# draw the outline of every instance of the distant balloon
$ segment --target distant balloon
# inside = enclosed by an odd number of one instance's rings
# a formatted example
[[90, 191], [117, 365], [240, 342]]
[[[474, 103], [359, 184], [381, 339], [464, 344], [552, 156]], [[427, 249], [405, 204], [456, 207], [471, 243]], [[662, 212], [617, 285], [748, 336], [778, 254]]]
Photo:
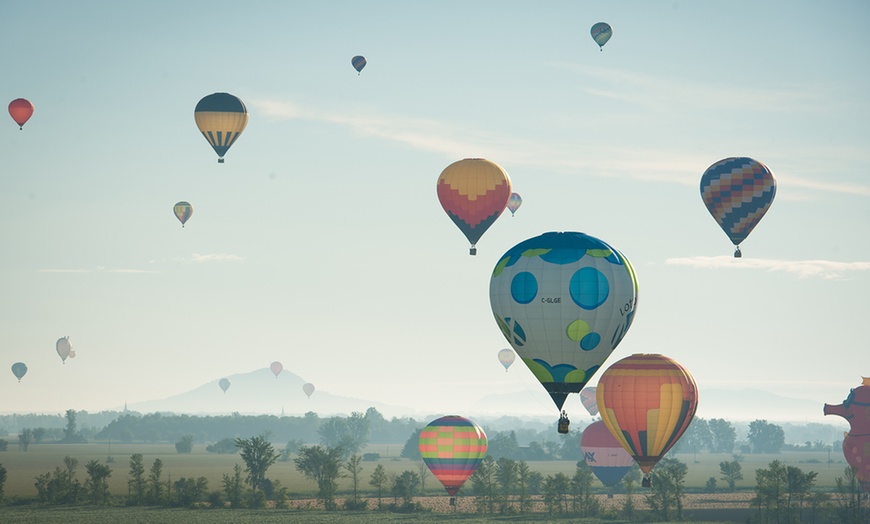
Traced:
[[177, 218], [181, 223], [183, 228], [186, 222], [192, 215], [193, 210], [192, 205], [185, 201], [180, 201], [175, 204], [173, 209], [174, 213]]
[[612, 487], [616, 485], [632, 467], [634, 463], [632, 456], [627, 452], [611, 433], [604, 422], [599, 420], [586, 427], [581, 436], [580, 446], [586, 463], [592, 470], [595, 475], [605, 486]]
[[302, 387], [303, 391], [306, 395], [309, 399], [315, 390], [315, 386], [313, 384], [309, 383], [305, 383]]
[[221, 378], [219, 382], [219, 386], [223, 391], [225, 394], [229, 387], [230, 387], [231, 383], [227, 378]]
[[69, 341], [69, 336], [60, 338], [56, 342], [56, 350], [62, 361], [65, 365], [65, 360], [70, 356], [72, 347]]
[[201, 99], [196, 106], [194, 115], [196, 124], [203, 135], [219, 156], [218, 163], [224, 163], [224, 156], [245, 129], [248, 122], [248, 113], [245, 105], [239, 98], [227, 93], [214, 93]]
[[12, 365], [11, 369], [13, 373], [17, 378], [19, 383], [22, 377], [27, 373], [27, 366], [22, 362], [17, 362]]
[[282, 372], [283, 368], [283, 366], [281, 362], [275, 361], [270, 365], [270, 369], [277, 379], [278, 375]]
[[739, 245], [754, 229], [771, 206], [776, 192], [776, 182], [773, 174], [767, 166], [756, 160], [744, 157], [722, 159], [708, 168], [701, 177], [700, 192], [705, 205], [710, 213], [736, 247], [734, 257], [738, 258], [742, 256]]
[[430, 422], [422, 431], [419, 438], [419, 449], [423, 460], [433, 474], [442, 484], [451, 497], [455, 496], [462, 486], [474, 472], [485, 457], [487, 449], [487, 438], [482, 428], [470, 420], [460, 416], [445, 416]]
[[18, 98], [9, 103], [8, 109], [9, 113], [15, 122], [19, 125], [20, 129], [23, 129], [23, 125], [30, 119], [34, 111], [34, 107], [31, 102], [23, 98]]
[[599, 379], [597, 389], [597, 401], [602, 420], [613, 435], [633, 458], [645, 475], [643, 486], [650, 487], [649, 475], [654, 466], [678, 440], [691, 423], [697, 408], [698, 390], [692, 375], [682, 366], [674, 360], [659, 354], [635, 354], [618, 361], [606, 369]]
[[[490, 304], [496, 321], [505, 338], [550, 395], [557, 408], [561, 409], [570, 393], [579, 393], [625, 336], [635, 317], [638, 287], [635, 271], [626, 257], [612, 246], [597, 238], [578, 232], [549, 232], [519, 243], [506, 252], [494, 267], [490, 282]], [[564, 413], [559, 423], [559, 432], [569, 432], [567, 417]]]
[[844, 455], [860, 484], [862, 490], [866, 493], [870, 493], [870, 378], [863, 377], [862, 385], [852, 389], [842, 404], [836, 405], [825, 404], [823, 411], [825, 415], [836, 415], [842, 417], [848, 421], [851, 429], [846, 433], [842, 446]]
[[359, 75], [367, 63], [366, 59], [362, 56], [357, 55], [352, 58], [352, 64], [354, 68], [358, 73]]
[[454, 162], [442, 171], [437, 182], [437, 192], [439, 200], [444, 210], [469, 241], [471, 246], [469, 251], [471, 255], [476, 255], [476, 243], [485, 232], [503, 212], [507, 205], [511, 194], [511, 181], [506, 171], [499, 165], [486, 159], [472, 158]]
[[522, 204], [522, 197], [517, 193], [511, 193], [507, 207], [513, 216]]
[[603, 51], [603, 47], [612, 36], [612, 29], [610, 25], [604, 22], [600, 22], [593, 25], [590, 31], [592, 37], [599, 46], [601, 51]]
[[515, 353], [511, 348], [506, 348], [498, 351], [498, 359], [505, 368], [506, 372], [515, 360]]
[[596, 387], [585, 387], [580, 393], [581, 402], [586, 409], [590, 415], [594, 416], [598, 414], [598, 410], [596, 396]]

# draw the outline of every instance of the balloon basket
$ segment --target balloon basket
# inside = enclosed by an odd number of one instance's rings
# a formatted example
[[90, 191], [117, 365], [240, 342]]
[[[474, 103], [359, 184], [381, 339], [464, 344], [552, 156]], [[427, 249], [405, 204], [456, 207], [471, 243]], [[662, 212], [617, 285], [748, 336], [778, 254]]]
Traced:
[[450, 506], [455, 507], [456, 505], [456, 501], [455, 497], [450, 497], [450, 501], [449, 502]]
[[645, 474], [642, 480], [642, 487], [647, 488], [651, 488], [651, 477], [649, 474]]
[[469, 250], [469, 254], [473, 256], [476, 255], [477, 251], [476, 247], [475, 246], [471, 246]]
[[222, 164], [224, 163], [224, 159], [223, 158], [219, 158], [218, 161], [218, 163]]
[[739, 247], [738, 245], [734, 253], [734, 258], [740, 258], [742, 257], [742, 253]]

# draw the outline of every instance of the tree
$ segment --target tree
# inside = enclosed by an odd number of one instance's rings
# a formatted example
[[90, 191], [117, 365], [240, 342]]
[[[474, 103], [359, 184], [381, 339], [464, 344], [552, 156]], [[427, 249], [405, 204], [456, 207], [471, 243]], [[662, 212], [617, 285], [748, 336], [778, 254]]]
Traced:
[[727, 482], [730, 493], [736, 491], [736, 482], [743, 479], [741, 464], [736, 460], [728, 462], [720, 462], [719, 467], [720, 465], [721, 480]]
[[844, 468], [844, 476], [835, 478], [837, 496], [835, 499], [837, 503], [835, 510], [836, 514], [841, 522], [848, 523], [867, 522], [870, 518], [870, 509], [862, 508], [862, 489], [855, 471], [850, 467]]
[[77, 415], [76, 411], [72, 409], [68, 409], [65, 414], [67, 422], [65, 429], [63, 430], [64, 436], [61, 442], [66, 443], [85, 443], [86, 439], [82, 435], [78, 434], [76, 421]]
[[711, 451], [717, 453], [732, 453], [736, 440], [736, 432], [731, 423], [723, 419], [714, 419], [709, 420], [708, 425], [711, 436]]
[[204, 498], [208, 488], [208, 482], [206, 478], [201, 476], [197, 479], [181, 477], [174, 483], [176, 503], [181, 506], [189, 507], [193, 507]]
[[472, 489], [475, 496], [475, 504], [479, 512], [486, 513], [494, 513], [495, 499], [497, 493], [496, 472], [496, 462], [491, 455], [486, 455], [476, 469], [470, 478], [472, 485]]
[[328, 447], [344, 449], [345, 457], [356, 453], [363, 448], [368, 441], [369, 435], [369, 420], [360, 412], [353, 412], [349, 418], [332, 417], [323, 422], [318, 430], [322, 444]]
[[378, 500], [378, 506], [380, 509], [382, 502], [382, 495], [385, 488], [387, 487], [388, 479], [385, 469], [382, 464], [378, 464], [370, 477], [369, 484], [376, 489]]
[[784, 432], [781, 427], [763, 420], [755, 420], [749, 424], [749, 433], [747, 438], [755, 453], [779, 453], [784, 443]]
[[680, 438], [675, 446], [675, 451], [696, 453], [712, 446], [712, 434], [708, 422], [704, 418], [695, 417], [690, 424], [683, 436]]
[[149, 488], [149, 498], [151, 503], [159, 504], [162, 500], [162, 480], [161, 480], [163, 461], [157, 457], [154, 461], [150, 469], [148, 478]]
[[413, 511], [415, 508], [413, 502], [413, 498], [419, 488], [420, 480], [416, 472], [409, 470], [405, 470], [401, 474], [396, 476], [393, 482], [392, 491], [394, 496], [403, 500], [402, 509], [405, 511]]
[[87, 475], [85, 486], [90, 501], [94, 504], [104, 504], [108, 502], [109, 493], [108, 490], [108, 479], [111, 475], [112, 471], [108, 465], [102, 464], [97, 460], [91, 460], [86, 463], [85, 468]]
[[417, 471], [420, 481], [420, 493], [422, 497], [425, 493], [425, 483], [430, 471], [426, 463], [422, 459], [417, 462]]
[[497, 460], [503, 457], [513, 458], [518, 456], [519, 452], [519, 448], [515, 431], [508, 432], [498, 432], [493, 435], [492, 438], [488, 438], [488, 443], [487, 453]]
[[36, 443], [40, 443], [43, 439], [46, 433], [46, 428], [42, 427], [38, 427], [33, 430], [33, 434], [34, 440]]
[[33, 441], [34, 439], [32, 430], [28, 428], [23, 428], [19, 434], [19, 447], [23, 452], [27, 451], [29, 446]]
[[296, 468], [307, 478], [315, 481], [318, 487], [318, 498], [329, 511], [336, 508], [334, 498], [337, 487], [336, 480], [340, 474], [341, 460], [343, 453], [342, 448], [326, 448], [319, 446], [305, 446], [300, 449], [298, 458], [294, 459]]
[[517, 487], [519, 502], [519, 508], [521, 513], [531, 510], [531, 500], [529, 496], [530, 492], [531, 473], [527, 463], [521, 459], [516, 465], [517, 483]]
[[71, 502], [77, 501], [79, 496], [79, 489], [81, 485], [77, 479], [75, 479], [75, 472], [79, 463], [78, 459], [68, 456], [64, 456], [64, 463], [66, 470], [67, 487], [66, 491]]
[[193, 436], [188, 434], [189, 435], [183, 435], [175, 444], [176, 451], [180, 454], [188, 454], [192, 452], [193, 444]]
[[146, 483], [145, 470], [142, 453], [131, 454], [128, 485], [129, 500], [132, 505], [140, 505], [144, 503], [146, 491]]
[[242, 469], [239, 464], [235, 464], [232, 476], [224, 474], [222, 479], [222, 483], [227, 499], [230, 503], [230, 508], [239, 508], [242, 504]]
[[345, 501], [345, 505], [346, 509], [356, 510], [357, 509], [365, 509], [366, 503], [359, 498], [358, 489], [362, 467], [360, 464], [362, 459], [358, 454], [352, 454], [344, 465], [346, 473], [343, 477], [351, 479], [353, 491], [353, 495], [350, 501]]
[[562, 513], [567, 511], [567, 495], [570, 489], [570, 480], [564, 473], [558, 473], [555, 475], [549, 475], [544, 479], [542, 487], [544, 494], [544, 503], [550, 513], [557, 512]]
[[656, 466], [652, 473], [651, 494], [647, 495], [645, 499], [655, 517], [664, 521], [682, 520], [682, 515], [685, 477], [688, 471], [686, 464], [674, 458], [664, 458]]
[[512, 498], [514, 494], [518, 480], [518, 466], [516, 461], [507, 457], [502, 457], [497, 459], [495, 477], [499, 487], [497, 499], [500, 513], [508, 513], [512, 507]]
[[571, 485], [574, 497], [573, 502], [573, 509], [578, 512], [584, 517], [596, 515], [599, 511], [599, 504], [597, 499], [592, 496], [593, 473], [590, 467], [586, 464], [585, 460], [581, 460], [576, 463], [575, 473], [571, 481]]
[[0, 465], [0, 503], [2, 503], [4, 496], [4, 491], [5, 483], [7, 479], [7, 471], [1, 462]]
[[241, 457], [245, 464], [245, 470], [247, 474], [246, 481], [255, 492], [261, 487], [265, 479], [265, 474], [269, 467], [275, 463], [280, 454], [274, 450], [273, 446], [263, 436], [257, 436], [246, 439], [237, 438], [235, 442], [240, 451]]
[[414, 431], [406, 441], [400, 454], [400, 457], [410, 459], [414, 461], [421, 460], [422, 456], [419, 449], [420, 436], [422, 432], [422, 428], [421, 428]]
[[235, 439], [227, 437], [221, 440], [212, 444], [206, 446], [206, 452], [212, 453], [225, 454], [233, 454], [238, 452], [238, 448], [237, 448], [235, 443]]

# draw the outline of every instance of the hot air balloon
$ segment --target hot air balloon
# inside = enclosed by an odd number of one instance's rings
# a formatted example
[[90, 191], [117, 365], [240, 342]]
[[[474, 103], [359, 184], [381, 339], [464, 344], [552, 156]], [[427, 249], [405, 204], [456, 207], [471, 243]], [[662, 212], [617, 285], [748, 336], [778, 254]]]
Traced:
[[174, 206], [173, 211], [176, 217], [181, 223], [183, 228], [187, 220], [192, 216], [193, 209], [192, 205], [185, 201], [179, 201]]
[[850, 429], [845, 435], [843, 442], [843, 452], [846, 459], [865, 493], [870, 493], [870, 378], [863, 377], [862, 385], [852, 389], [842, 404], [836, 405], [825, 404], [823, 411], [825, 415], [836, 415], [844, 418], [850, 423]]
[[655, 465], [677, 441], [691, 423], [697, 407], [698, 391], [692, 375], [682, 366], [671, 358], [657, 354], [635, 354], [618, 361], [605, 370], [597, 384], [597, 401], [602, 419], [610, 431], [637, 463], [645, 475], [642, 485], [650, 487], [650, 473]]
[[27, 372], [27, 366], [22, 362], [17, 362], [12, 365], [11, 369], [13, 373], [17, 378], [19, 383], [23, 377]]
[[248, 122], [248, 113], [245, 105], [239, 98], [227, 93], [214, 93], [201, 99], [195, 107], [195, 121], [198, 128], [217, 154], [219, 163], [224, 163], [224, 156], [244, 130]]
[[34, 111], [34, 107], [31, 102], [23, 98], [18, 98], [9, 103], [8, 109], [9, 113], [12, 118], [19, 126], [21, 131], [23, 130], [23, 126], [31, 117]]
[[69, 341], [69, 336], [60, 338], [56, 342], [56, 350], [62, 361], [65, 365], [65, 360], [70, 356], [72, 347]]
[[510, 212], [514, 216], [516, 211], [518, 210], [522, 203], [522, 197], [517, 193], [512, 193], [510, 196], [507, 207]]
[[507, 206], [511, 193], [511, 181], [506, 171], [496, 163], [480, 158], [471, 158], [454, 162], [442, 171], [437, 182], [437, 194], [443, 209], [467, 238], [471, 245], [469, 252], [472, 256], [476, 254], [476, 243], [484, 233], [502, 213]]
[[498, 359], [500, 363], [504, 366], [506, 372], [515, 360], [515, 353], [511, 348], [506, 348], [498, 351]]
[[[630, 327], [635, 316], [638, 288], [635, 272], [627, 258], [614, 248], [600, 239], [579, 232], [550, 232], [521, 242], [506, 252], [495, 266], [490, 282], [490, 302], [495, 319], [504, 336], [550, 395], [557, 408], [561, 409], [569, 393], [579, 393], [620, 342]], [[569, 432], [567, 415], [563, 410], [558, 431], [565, 433]]]
[[309, 383], [305, 383], [302, 387], [303, 391], [306, 395], [309, 399], [315, 390], [315, 386], [313, 384]]
[[451, 505], [455, 505], [454, 497], [468, 478], [472, 475], [486, 455], [487, 445], [487, 438], [482, 428], [470, 420], [460, 416], [453, 415], [439, 418], [429, 423], [422, 431], [419, 438], [419, 449], [423, 460], [433, 474], [442, 484], [451, 498]]
[[281, 362], [276, 361], [272, 363], [271, 362], [270, 368], [273, 374], [275, 375], [276, 379], [283, 369], [283, 366]]
[[700, 184], [700, 192], [705, 205], [710, 213], [735, 246], [734, 257], [738, 258], [742, 256], [739, 245], [747, 237], [760, 221], [772, 204], [776, 191], [776, 182], [773, 174], [767, 166], [756, 160], [744, 157], [733, 157], [721, 160], [712, 165], [703, 173]]
[[363, 69], [366, 65], [367, 61], [366, 61], [365, 57], [357, 55], [352, 58], [352, 64], [355, 70], [360, 74]]
[[223, 391], [225, 394], [229, 387], [230, 387], [231, 383], [227, 378], [221, 378], [219, 382], [219, 386]]
[[603, 47], [612, 36], [612, 29], [610, 25], [604, 22], [600, 22], [592, 25], [590, 32], [593, 39], [599, 46], [601, 51], [603, 51]]
[[581, 436], [580, 446], [586, 463], [590, 467], [597, 478], [607, 487], [613, 487], [621, 480], [634, 464], [633, 458], [622, 446], [610, 432], [604, 422], [599, 420], [586, 427]]
[[585, 387], [580, 393], [581, 402], [584, 407], [588, 411], [590, 415], [594, 416], [598, 414], [598, 410], [596, 396], [596, 387]]

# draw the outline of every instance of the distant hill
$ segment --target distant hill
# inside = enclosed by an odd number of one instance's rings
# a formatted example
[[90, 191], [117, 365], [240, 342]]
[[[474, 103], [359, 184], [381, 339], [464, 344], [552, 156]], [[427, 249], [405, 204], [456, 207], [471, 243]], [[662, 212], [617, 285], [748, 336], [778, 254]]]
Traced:
[[[243, 414], [303, 415], [307, 412], [316, 412], [319, 416], [349, 415], [353, 412], [365, 412], [369, 407], [373, 407], [386, 416], [396, 416], [400, 413], [414, 413], [413, 408], [389, 405], [364, 399], [339, 396], [323, 391], [315, 390], [311, 397], [307, 397], [302, 388], [306, 381], [297, 375], [285, 369], [276, 377], [269, 368], [264, 368], [250, 372], [217, 378], [192, 390], [167, 398], [130, 404], [127, 409], [141, 413], [160, 412], [184, 413], [193, 415], [238, 413]], [[221, 378], [227, 378], [231, 385], [224, 394], [218, 383]]]
[[[218, 384], [220, 377], [187, 392], [167, 398], [131, 404], [128, 409], [142, 413], [163, 412], [194, 414], [229, 414], [235, 412], [245, 414], [304, 415], [307, 411], [316, 412], [319, 416], [348, 415], [354, 412], [364, 412], [372, 406], [388, 418], [407, 416], [421, 418], [421, 412], [414, 407], [382, 403], [361, 398], [336, 395], [316, 389], [309, 399], [302, 390], [304, 379], [285, 369], [276, 378], [267, 367], [250, 372], [226, 376], [231, 383], [226, 393], [222, 392]], [[720, 418], [735, 422], [745, 422], [760, 419], [778, 423], [787, 422], [802, 423], [815, 422], [828, 424], [835, 422], [822, 414], [822, 402], [781, 396], [763, 390], [744, 389], [702, 388], [697, 416], [707, 419]], [[541, 388], [537, 390], [487, 395], [472, 403], [463, 411], [463, 415], [489, 418], [520, 417], [547, 421], [558, 416], [558, 412], [546, 392]], [[584, 421], [593, 419], [573, 394], [564, 406], [573, 420]]]

